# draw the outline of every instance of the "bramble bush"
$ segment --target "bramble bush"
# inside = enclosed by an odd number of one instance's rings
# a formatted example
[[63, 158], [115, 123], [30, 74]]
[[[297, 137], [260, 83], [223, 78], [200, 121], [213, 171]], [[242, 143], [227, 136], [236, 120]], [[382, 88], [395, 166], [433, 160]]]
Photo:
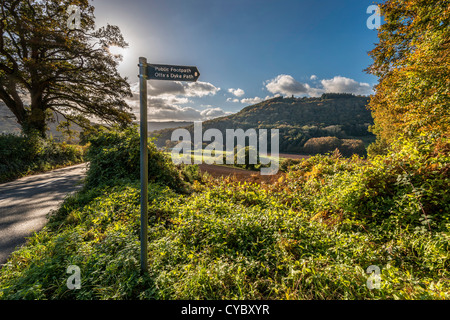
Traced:
[[[29, 243], [14, 253], [0, 273], [0, 299], [441, 299], [450, 300], [450, 152], [448, 100], [449, 74], [448, 36], [450, 29], [448, 24], [449, 8], [440, 1], [388, 1], [380, 5], [385, 22], [379, 31], [380, 42], [370, 54], [375, 62], [367, 70], [381, 79], [370, 101], [378, 142], [371, 147], [367, 160], [356, 156], [344, 160], [338, 152], [325, 156], [314, 156], [295, 165], [285, 164], [286, 173], [279, 175], [276, 182], [258, 184], [238, 181], [234, 178], [214, 179], [209, 176], [192, 182], [190, 195], [177, 192], [182, 184], [181, 173], [150, 145], [151, 181], [149, 187], [149, 273], [139, 274], [139, 198], [137, 133], [131, 129], [125, 132], [103, 132], [92, 140], [87, 187], [68, 198], [42, 231], [31, 237]], [[66, 285], [68, 265], [78, 265], [81, 270], [81, 290], [69, 291]], [[381, 271], [380, 289], [368, 290], [366, 269], [377, 265]], [[185, 176], [194, 178], [196, 170], [187, 169]], [[338, 142], [330, 140], [332, 147], [323, 152], [332, 152]], [[327, 146], [327, 141], [316, 141], [318, 147]], [[359, 142], [346, 147], [351, 148], [363, 145]]]
[[392, 226], [401, 226], [406, 229], [415, 228], [424, 228], [436, 230], [442, 230], [448, 222], [450, 210], [450, 196], [448, 192], [450, 181], [448, 173], [450, 165], [450, 144], [448, 138], [438, 138], [422, 135], [416, 140], [409, 140], [399, 139], [392, 147], [394, 151], [386, 156], [377, 156], [364, 160], [355, 156], [350, 159], [331, 157], [316, 156], [292, 168], [286, 180], [288, 190], [293, 188], [289, 183], [299, 187], [308, 201], [299, 204], [308, 207], [310, 211], [319, 213], [329, 216], [335, 214], [351, 215], [360, 220], [365, 225], [370, 224], [384, 228]]

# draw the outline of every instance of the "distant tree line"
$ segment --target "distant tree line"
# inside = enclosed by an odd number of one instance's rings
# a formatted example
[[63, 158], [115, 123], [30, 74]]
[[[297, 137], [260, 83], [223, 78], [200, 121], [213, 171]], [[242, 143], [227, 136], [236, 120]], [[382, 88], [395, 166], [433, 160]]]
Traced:
[[354, 154], [361, 155], [365, 155], [366, 153], [364, 144], [362, 140], [350, 139], [341, 139], [334, 137], [322, 137], [318, 138], [312, 138], [306, 142], [303, 148], [304, 152], [308, 154], [323, 154], [330, 153], [336, 150], [339, 150], [340, 154], [346, 157], [350, 157]]

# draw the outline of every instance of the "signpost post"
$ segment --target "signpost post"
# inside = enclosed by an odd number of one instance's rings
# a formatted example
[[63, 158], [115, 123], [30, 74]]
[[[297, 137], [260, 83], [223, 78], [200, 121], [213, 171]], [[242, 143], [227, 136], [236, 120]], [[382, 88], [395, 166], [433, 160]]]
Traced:
[[141, 246], [141, 272], [148, 272], [147, 256], [148, 248], [148, 147], [147, 149], [148, 141], [148, 131], [147, 108], [147, 58], [139, 57], [140, 81], [140, 173], [141, 189], [140, 194], [141, 216], [141, 226], [140, 230]]
[[147, 107], [147, 80], [189, 81], [190, 82], [196, 82], [200, 75], [197, 67], [187, 66], [164, 65], [154, 64], [147, 64], [147, 59], [141, 56], [139, 59], [140, 97], [140, 170], [141, 190], [140, 194], [141, 216], [140, 225], [141, 223], [140, 235], [141, 245], [140, 249], [141, 267], [142, 272], [148, 272], [148, 130]]

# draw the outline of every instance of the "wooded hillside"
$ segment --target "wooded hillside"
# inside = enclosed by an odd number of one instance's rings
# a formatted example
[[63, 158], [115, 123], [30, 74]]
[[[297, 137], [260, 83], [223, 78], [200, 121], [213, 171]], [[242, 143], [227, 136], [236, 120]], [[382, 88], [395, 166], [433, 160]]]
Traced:
[[[341, 139], [360, 139], [366, 143], [374, 140], [373, 136], [367, 129], [374, 123], [370, 111], [366, 108], [369, 98], [364, 96], [355, 96], [351, 94], [333, 94], [329, 93], [317, 98], [287, 98], [279, 97], [246, 107], [236, 114], [210, 120], [203, 123], [203, 131], [212, 128], [219, 129], [224, 133], [226, 129], [280, 129], [280, 152], [295, 153], [306, 153], [304, 146], [310, 139], [320, 137], [335, 137]], [[154, 132], [153, 136], [159, 135], [157, 146], [162, 147], [170, 144], [173, 128]], [[194, 127], [188, 125], [187, 129], [192, 133]], [[360, 140], [357, 149], [361, 151]], [[362, 154], [357, 150], [355, 153]]]

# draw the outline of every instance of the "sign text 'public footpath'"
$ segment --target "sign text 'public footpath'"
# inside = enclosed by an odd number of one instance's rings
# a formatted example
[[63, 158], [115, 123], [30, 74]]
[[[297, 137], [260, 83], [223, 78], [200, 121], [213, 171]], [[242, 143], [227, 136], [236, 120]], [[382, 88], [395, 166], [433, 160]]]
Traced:
[[195, 82], [199, 78], [200, 74], [197, 67], [191, 66], [183, 66], [167, 65], [151, 64], [147, 64], [147, 80], [161, 80], [180, 81], [184, 81]]

